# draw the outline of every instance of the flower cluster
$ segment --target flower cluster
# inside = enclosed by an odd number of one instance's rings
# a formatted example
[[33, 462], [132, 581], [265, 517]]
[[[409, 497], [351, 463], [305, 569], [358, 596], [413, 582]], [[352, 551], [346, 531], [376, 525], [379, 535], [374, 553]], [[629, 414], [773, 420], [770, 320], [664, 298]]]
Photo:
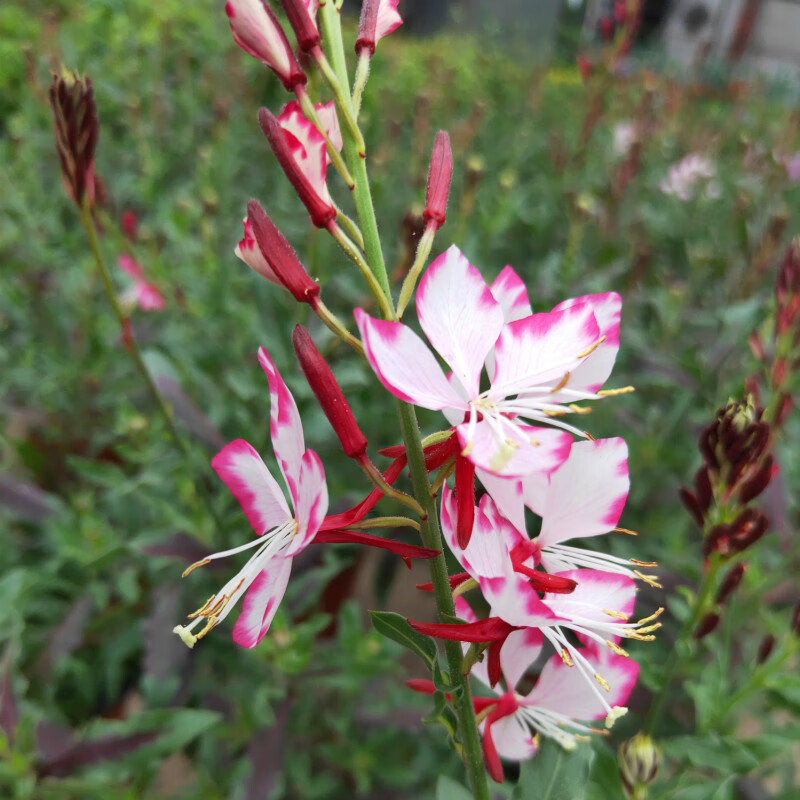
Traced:
[[[313, 225], [328, 232], [364, 276], [382, 315], [354, 308], [357, 335], [322, 303], [320, 286], [307, 272], [296, 252], [256, 201], [250, 201], [236, 255], [259, 274], [311, 308], [330, 331], [364, 358], [384, 387], [399, 400], [403, 443], [378, 451], [393, 461], [381, 472], [368, 457], [369, 445], [345, 397], [308, 331], [298, 325], [291, 338], [302, 370], [347, 455], [360, 466], [373, 487], [361, 502], [345, 513], [328, 515], [328, 489], [318, 454], [306, 448], [297, 405], [267, 351], [261, 347], [258, 358], [270, 386], [270, 438], [289, 499], [252, 445], [234, 440], [215, 457], [212, 465], [241, 506], [256, 536], [249, 542], [213, 554], [189, 567], [184, 574], [219, 558], [251, 553], [242, 569], [174, 631], [191, 647], [225, 619], [241, 598], [243, 607], [232, 633], [237, 644], [253, 648], [268, 631], [287, 585], [293, 558], [310, 544], [348, 542], [385, 548], [404, 558], [438, 559], [434, 579], [439, 615], [437, 622], [407, 621], [417, 632], [448, 641], [450, 699], [464, 698], [476, 745], [479, 724], [489, 774], [502, 781], [501, 757], [520, 759], [532, 755], [542, 734], [570, 748], [601, 718], [609, 728], [622, 713], [639, 671], [619, 642], [652, 639], [659, 611], [642, 620], [633, 617], [637, 580], [658, 586], [650, 564], [609, 554], [600, 544], [608, 533], [632, 533], [618, 526], [629, 489], [627, 446], [621, 438], [595, 439], [576, 422], [592, 410], [585, 403], [632, 391], [605, 388], [619, 349], [621, 298], [613, 292], [571, 298], [544, 312], [534, 313], [521, 277], [507, 265], [490, 284], [454, 245], [425, 268], [434, 236], [444, 223], [454, 161], [446, 132], [436, 135], [429, 171], [421, 237], [395, 306], [381, 254], [365, 173], [366, 151], [356, 119], [375, 43], [401, 23], [393, 0], [366, 0], [355, 47], [359, 63], [352, 94], [322, 51], [320, 33], [337, 36], [338, 13], [332, 4], [282, 0], [303, 58], [296, 57], [276, 16], [262, 0], [229, 0], [226, 8], [236, 43], [271, 67], [295, 98], [278, 115], [261, 108], [258, 122]], [[358, 223], [336, 206], [326, 180], [331, 164], [355, 195]], [[364, 528], [395, 527], [399, 522], [420, 531], [424, 548], [361, 532]], [[334, 95], [334, 102], [316, 104], [307, 96], [305, 66], [316, 65]], [[443, 428], [421, 441], [411, 405], [443, 413]], [[418, 518], [366, 517], [383, 498], [404, 505]], [[479, 620], [464, 595], [478, 589], [490, 611]], [[415, 292], [417, 319], [427, 341], [401, 319]], [[444, 542], [463, 570], [449, 577], [452, 599], [447, 590]], [[487, 692], [471, 701], [464, 675], [470, 672]], [[415, 495], [406, 494], [393, 486], [408, 466]], [[529, 535], [525, 517], [532, 513], [541, 519], [540, 531]], [[411, 688], [424, 692], [440, 690], [428, 681], [411, 681]]]
[[691, 153], [670, 167], [665, 178], [660, 182], [660, 189], [664, 194], [672, 195], [685, 202], [691, 200], [695, 193], [698, 185], [702, 185], [704, 194], [708, 199], [713, 199], [719, 196], [720, 190], [718, 184], [713, 180], [716, 176], [716, 169], [711, 160], [704, 156], [696, 153]]

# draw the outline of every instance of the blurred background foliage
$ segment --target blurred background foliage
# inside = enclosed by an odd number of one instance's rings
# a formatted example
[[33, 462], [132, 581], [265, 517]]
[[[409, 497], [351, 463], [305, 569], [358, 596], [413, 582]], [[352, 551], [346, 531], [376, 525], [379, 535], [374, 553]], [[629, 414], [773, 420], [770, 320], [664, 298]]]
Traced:
[[[0, 330], [0, 489], [2, 729], [0, 736], [0, 794], [16, 798], [265, 798], [433, 797], [435, 775], [460, 772], [441, 735], [419, 724], [426, 703], [402, 687], [417, 667], [369, 628], [365, 607], [431, 613], [400, 564], [340, 547], [307, 550], [269, 637], [252, 653], [233, 646], [224, 625], [191, 653], [170, 632], [175, 623], [214, 591], [228, 566], [181, 581], [180, 570], [203, 553], [239, 543], [248, 529], [240, 510], [208, 466], [212, 454], [228, 440], [242, 436], [268, 454], [268, 392], [254, 356], [259, 345], [267, 346], [300, 403], [308, 443], [324, 460], [335, 510], [357, 502], [369, 488], [344, 460], [291, 359], [290, 330], [297, 320], [311, 324], [375, 449], [398, 441], [393, 412], [371, 375], [298, 308], [233, 257], [248, 197], [259, 198], [322, 284], [326, 303], [343, 314], [366, 300], [357, 274], [332, 243], [311, 228], [255, 122], [258, 105], [278, 109], [287, 99], [271, 74], [233, 45], [220, 2], [98, 0], [84, 3], [9, 3], [0, 8]], [[574, 65], [574, 31], [558, 32], [564, 47], [548, 59], [508, 53], [498, 40], [445, 32], [419, 40], [399, 33], [381, 42], [362, 110], [375, 200], [389, 265], [406, 265], [409, 220], [419, 211], [432, 138], [440, 127], [451, 133], [456, 165], [448, 217], [434, 251], [456, 242], [490, 279], [508, 262], [526, 277], [535, 310], [546, 310], [568, 296], [615, 289], [624, 297], [621, 350], [613, 385], [635, 384], [637, 392], [598, 405], [587, 425], [594, 435], [623, 435], [629, 443], [633, 491], [621, 523], [641, 535], [618, 543], [622, 552], [660, 562], [666, 595], [641, 591], [642, 608], [667, 603], [670, 618], [657, 642], [631, 648], [642, 663], [642, 684], [615, 738], [634, 732], [686, 606], [685, 591], [700, 574], [699, 537], [675, 493], [699, 465], [696, 434], [757, 368], [746, 339], [769, 315], [777, 254], [800, 226], [800, 184], [790, 182], [780, 156], [800, 148], [798, 116], [781, 90], [758, 78], [747, 84], [708, 83], [638, 68], [609, 87], [600, 113]], [[779, 450], [780, 475], [765, 499], [774, 522], [717, 634], [706, 641], [696, 674], [661, 733], [677, 768], [666, 775], [662, 796], [688, 800], [747, 796], [747, 780], [789, 799], [794, 776], [790, 749], [799, 737], [784, 710], [800, 708], [800, 683], [790, 677], [732, 718], [716, 719], [714, 704], [750, 670], [761, 636], [788, 630], [800, 550], [796, 542], [798, 450]], [[101, 125], [97, 167], [106, 191], [99, 215], [105, 257], [132, 254], [168, 299], [166, 311], [133, 314], [133, 329], [191, 447], [190, 464], [177, 455], [123, 348], [74, 210], [62, 189], [46, 94], [51, 72], [64, 64], [93, 77]], [[658, 189], [669, 166], [691, 152], [703, 152], [716, 163], [719, 195], [682, 201]], [[609, 741], [598, 741], [592, 790], [597, 798], [621, 796]], [[643, 127], [640, 161], [626, 180], [629, 157], [614, 150], [614, 126], [636, 118]], [[787, 421], [784, 442], [799, 440], [796, 414]], [[121, 229], [125, 211], [139, 220], [134, 237]], [[216, 524], [201, 500], [209, 495], [222, 524]], [[128, 279], [116, 269], [120, 292]]]

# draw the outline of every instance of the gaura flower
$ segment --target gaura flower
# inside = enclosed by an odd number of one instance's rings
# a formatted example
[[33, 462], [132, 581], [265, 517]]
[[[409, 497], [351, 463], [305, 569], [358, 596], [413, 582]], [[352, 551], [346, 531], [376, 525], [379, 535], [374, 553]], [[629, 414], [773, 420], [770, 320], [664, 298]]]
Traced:
[[[360, 503], [349, 511], [327, 517], [328, 494], [323, 467], [317, 454], [305, 448], [302, 425], [294, 399], [264, 347], [258, 351], [259, 363], [267, 375], [270, 391], [270, 431], [273, 449], [291, 500], [291, 509], [282, 490], [254, 448], [244, 440], [236, 440], [222, 449], [212, 461], [212, 465], [240, 504], [256, 535], [255, 539], [241, 546], [213, 554], [190, 566], [183, 576], [213, 560], [255, 549], [245, 566], [199, 609], [189, 616], [191, 624], [173, 629], [190, 648], [227, 617], [240, 598], [244, 597], [242, 611], [233, 630], [234, 641], [243, 647], [254, 648], [267, 633], [287, 586], [293, 558], [311, 543], [357, 543], [386, 549], [405, 559], [435, 557], [439, 551], [396, 542], [369, 534], [347, 530], [348, 526], [360, 520], [374, 507], [382, 493], [375, 489]], [[383, 477], [391, 484], [399, 475], [405, 462], [399, 460]], [[194, 629], [204, 621], [204, 626], [195, 634]]]
[[274, 71], [288, 91], [292, 91], [298, 86], [306, 83], [307, 78], [297, 62], [291, 47], [281, 26], [268, 4], [263, 0], [228, 0], [225, 7], [235, 42], [250, 55], [260, 60]]
[[668, 169], [666, 177], [661, 181], [660, 186], [662, 193], [675, 196], [684, 201], [689, 201], [694, 195], [696, 187], [701, 182], [705, 184], [704, 196], [712, 199], [718, 197], [720, 192], [718, 184], [713, 180], [716, 176], [716, 169], [712, 161], [703, 155], [693, 153], [686, 156]]
[[[242, 611], [233, 630], [234, 642], [245, 647], [254, 647], [267, 632], [286, 589], [293, 557], [307, 546], [320, 528], [328, 507], [328, 492], [322, 465], [317, 453], [305, 449], [302, 425], [294, 399], [264, 348], [259, 348], [259, 362], [267, 375], [270, 391], [271, 438], [274, 451], [292, 503], [291, 510], [279, 485], [253, 447], [243, 440], [236, 440], [225, 447], [212, 461], [212, 465], [241, 505], [257, 537], [247, 544], [211, 555], [188, 568], [183, 575], [211, 561], [256, 548], [243, 568], [189, 618], [193, 620], [188, 626], [176, 626], [175, 631], [190, 648], [229, 614], [240, 598], [244, 596]], [[191, 632], [203, 621], [205, 626], [196, 634]]]
[[555, 573], [551, 577], [563, 583], [552, 588], [547, 587], [548, 574], [536, 571], [530, 565], [530, 541], [501, 515], [491, 497], [485, 495], [476, 509], [473, 533], [465, 550], [457, 546], [455, 498], [445, 485], [442, 497], [442, 531], [448, 545], [467, 573], [477, 583], [490, 606], [490, 617], [472, 625], [408, 622], [417, 630], [428, 635], [460, 641], [490, 642], [488, 667], [492, 685], [500, 678], [500, 653], [504, 642], [515, 629], [538, 628], [568, 665], [574, 664], [603, 703], [597, 684], [606, 690], [607, 682], [592, 666], [566, 635], [566, 631], [572, 631], [601, 646], [606, 645], [618, 655], [627, 655], [618, 644], [620, 638], [647, 640], [654, 638], [649, 634], [660, 625], [649, 625], [662, 611], [636, 622], [629, 622], [635, 603], [635, 583], [630, 577], [618, 573], [589, 569], [574, 569]]
[[[638, 677], [638, 664], [605, 648], [597, 648], [591, 645], [581, 649], [588, 663], [607, 677], [610, 689], [606, 697], [599, 697], [587, 684], [578, 670], [567, 665], [557, 653], [546, 661], [534, 686], [527, 694], [521, 694], [518, 687], [527, 672], [541, 656], [544, 640], [540, 631], [530, 628], [511, 632], [500, 656], [503, 687], [493, 689], [494, 697], [474, 697], [475, 711], [483, 717], [480, 727], [485, 758], [491, 775], [498, 782], [502, 782], [502, 768], [499, 758], [517, 761], [526, 759], [537, 751], [540, 734], [553, 738], [566, 749], [574, 749], [576, 743], [597, 730], [584, 722], [606, 718], [608, 724], [624, 713], [625, 705]], [[462, 596], [456, 599], [456, 615], [470, 623], [478, 621], [475, 614]], [[491, 682], [484, 662], [477, 662], [470, 673], [487, 686], [491, 687]], [[410, 687], [421, 692], [433, 692], [435, 688], [431, 681], [409, 681]]]
[[166, 306], [166, 300], [156, 286], [146, 280], [142, 268], [131, 256], [124, 254], [118, 257], [117, 263], [120, 269], [132, 279], [133, 285], [119, 296], [121, 304], [125, 307], [137, 307], [144, 311], [155, 310], [164, 310]]
[[[454, 245], [431, 264], [420, 283], [416, 299], [419, 322], [428, 339], [453, 372], [447, 377], [433, 354], [414, 331], [401, 323], [374, 319], [358, 308], [355, 314], [370, 365], [386, 388], [403, 400], [430, 409], [443, 411], [451, 422], [463, 419], [456, 427], [463, 454], [479, 468], [503, 476], [521, 476], [535, 470], [549, 472], [564, 462], [572, 440], [561, 432], [524, 425], [520, 420], [545, 422], [583, 436], [582, 432], [556, 418], [579, 407], [570, 404], [577, 400], [603, 397], [598, 391], [609, 374], [618, 346], [619, 297], [613, 294], [576, 298], [562, 303], [550, 312], [516, 317], [528, 301], [520, 281], [508, 267], [491, 288]], [[480, 390], [481, 375], [485, 362], [492, 382], [488, 389]], [[608, 318], [607, 333], [601, 330], [595, 308], [605, 324]], [[501, 300], [493, 295], [495, 287]]]
[[521, 532], [525, 531], [525, 506], [542, 518], [541, 532], [533, 541], [519, 547], [530, 556], [523, 563], [541, 567], [552, 573], [582, 567], [618, 573], [641, 579], [654, 586], [658, 586], [653, 576], [641, 573], [637, 567], [654, 567], [655, 563], [621, 558], [608, 554], [564, 544], [567, 540], [599, 536], [614, 530], [629, 532], [617, 527], [629, 491], [628, 452], [626, 443], [621, 438], [575, 442], [568, 458], [558, 470], [548, 475], [534, 473], [521, 479], [504, 479], [482, 473], [481, 478], [501, 513]]

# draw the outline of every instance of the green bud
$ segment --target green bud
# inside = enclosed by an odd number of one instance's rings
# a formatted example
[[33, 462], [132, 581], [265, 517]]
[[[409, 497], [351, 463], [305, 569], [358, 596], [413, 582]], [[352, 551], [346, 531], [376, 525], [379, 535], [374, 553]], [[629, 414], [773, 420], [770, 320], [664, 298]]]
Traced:
[[620, 776], [625, 790], [626, 796], [635, 800], [644, 800], [647, 795], [647, 788], [655, 779], [658, 773], [661, 757], [661, 750], [650, 737], [642, 733], [638, 733], [632, 738], [622, 743], [619, 748], [618, 755], [618, 764]]

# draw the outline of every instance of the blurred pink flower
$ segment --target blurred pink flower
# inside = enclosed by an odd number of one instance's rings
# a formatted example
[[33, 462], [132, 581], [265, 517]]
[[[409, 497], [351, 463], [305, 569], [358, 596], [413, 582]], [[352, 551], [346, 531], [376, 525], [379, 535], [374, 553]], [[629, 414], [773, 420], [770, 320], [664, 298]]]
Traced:
[[166, 300], [155, 285], [147, 281], [140, 265], [130, 256], [126, 254], [118, 256], [117, 266], [133, 280], [133, 285], [121, 294], [120, 301], [124, 306], [131, 308], [137, 307], [144, 311], [156, 310], [160, 311], [166, 308]]
[[787, 173], [788, 180], [792, 182], [800, 182], [800, 150], [798, 152], [790, 156], [786, 156], [784, 159], [784, 163]]
[[716, 176], [716, 169], [712, 161], [703, 155], [692, 153], [670, 167], [665, 178], [660, 182], [660, 189], [664, 194], [673, 195], [684, 201], [688, 201], [694, 196], [697, 183], [705, 182], [705, 196], [712, 199], [718, 197], [720, 193], [719, 185], [713, 180]]

